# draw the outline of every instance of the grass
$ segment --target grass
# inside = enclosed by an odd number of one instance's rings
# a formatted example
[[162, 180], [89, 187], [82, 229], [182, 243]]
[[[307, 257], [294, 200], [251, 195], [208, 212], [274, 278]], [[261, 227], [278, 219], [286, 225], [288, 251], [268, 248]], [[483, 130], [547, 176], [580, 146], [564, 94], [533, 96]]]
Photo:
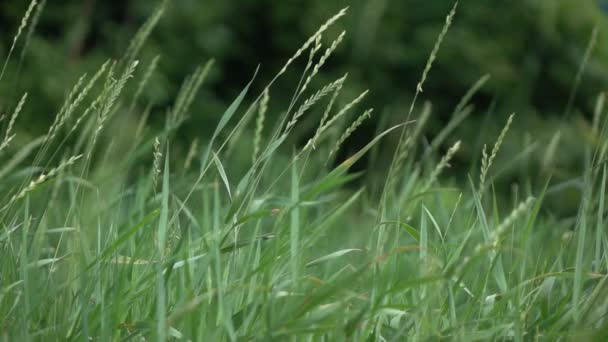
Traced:
[[[542, 187], [522, 187], [509, 200], [495, 194], [493, 164], [511, 123], [511, 116], [489, 156], [483, 148], [481, 169], [466, 182], [452, 182], [442, 175], [464, 142], [457, 142], [442, 155], [438, 150], [455, 125], [463, 121], [472, 95], [488, 80], [485, 76], [470, 89], [454, 112], [454, 119], [432, 144], [421, 144], [421, 130], [432, 109], [427, 103], [419, 110], [414, 100], [402, 123], [379, 133], [364, 148], [337, 164], [335, 152], [371, 111], [352, 119], [346, 113], [363, 102], [366, 92], [336, 109], [344, 77], [314, 92], [314, 78], [344, 36], [336, 38], [316, 65], [313, 60], [327, 31], [346, 11], [334, 16], [315, 33], [246, 109], [251, 81], [224, 112], [212, 136], [204, 139], [199, 152], [194, 141], [184, 163], [172, 144], [212, 63], [203, 64], [186, 80], [161, 132], [145, 130], [147, 113], [132, 127], [122, 117], [137, 110], [137, 98], [160, 62], [157, 56], [143, 69], [138, 62], [139, 51], [163, 10], [164, 3], [137, 35], [122, 60], [104, 64], [92, 78], [83, 77], [70, 93], [48, 134], [18, 149], [11, 144], [13, 126], [19, 111], [28, 109], [25, 95], [15, 108], [6, 126], [6, 146], [2, 151], [0, 258], [0, 339], [4, 341], [53, 340], [176, 340], [209, 341], [232, 340], [378, 340], [604, 340], [608, 338], [607, 299], [608, 236], [604, 227], [606, 178], [607, 124], [601, 95], [597, 102], [595, 131], [598, 144], [588, 148], [579, 214], [573, 219], [562, 219], [544, 207], [551, 180]], [[382, 188], [353, 185], [366, 176], [348, 169], [377, 148], [390, 148], [384, 137], [401, 134]], [[309, 49], [309, 60], [289, 108], [273, 123], [266, 114], [272, 107], [272, 87], [289, 66]], [[303, 120], [316, 120], [318, 128], [306, 146], [289, 145], [292, 128]], [[449, 15], [415, 90], [418, 97], [455, 14], [456, 6]], [[236, 150], [243, 150], [249, 165], [243, 169], [226, 150], [236, 135]], [[258, 115], [251, 135], [243, 134], [244, 125], [254, 113]], [[25, 24], [37, 4], [34, 0], [24, 19]], [[124, 89], [135, 89], [132, 99]]]

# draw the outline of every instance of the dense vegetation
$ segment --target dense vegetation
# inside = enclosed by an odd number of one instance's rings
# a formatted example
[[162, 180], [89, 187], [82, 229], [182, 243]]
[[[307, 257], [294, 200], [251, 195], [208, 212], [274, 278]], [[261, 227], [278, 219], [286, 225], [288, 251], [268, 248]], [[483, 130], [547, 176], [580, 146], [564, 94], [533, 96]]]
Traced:
[[[485, 32], [513, 42], [495, 46], [506, 58], [481, 58], [482, 64], [450, 66], [451, 57], [480, 45], [457, 49], [467, 31], [454, 20], [460, 17], [494, 27], [478, 1], [447, 8], [429, 4], [421, 21], [441, 9], [448, 16], [427, 28], [431, 44], [408, 59], [401, 46], [372, 49], [370, 31], [359, 33], [353, 47], [359, 65], [352, 72], [337, 65], [347, 60], [340, 47], [350, 39], [338, 26], [349, 19], [350, 10], [342, 9], [315, 28], [303, 27], [311, 35], [298, 43], [286, 33], [275, 33], [293, 51], [277, 65], [274, 48], [260, 54], [275, 71], [250, 61], [247, 78], [220, 71], [230, 58], [222, 55], [200, 63], [199, 56], [170, 59], [172, 27], [171, 8], [188, 2], [162, 3], [134, 35], [118, 58], [109, 58], [103, 44], [89, 52], [84, 44], [74, 68], [84, 72], [66, 92], [62, 85], [72, 77], [67, 70], [50, 70], [43, 59], [44, 41], [34, 30], [45, 21], [45, 2], [33, 1], [15, 23], [0, 76], [3, 132], [0, 136], [0, 338], [4, 341], [51, 340], [361, 340], [606, 340], [608, 336], [608, 235], [604, 226], [608, 121], [602, 89], [606, 69], [596, 58], [603, 54], [601, 23], [583, 30], [580, 58], [558, 56], [553, 63], [576, 64], [572, 69], [542, 63], [531, 81], [529, 71], [509, 70], [508, 56], [530, 50], [528, 44], [518, 45], [527, 33], [525, 26], [513, 27], [513, 32]], [[395, 55], [414, 82], [396, 82], [366, 59], [378, 54]], [[229, 77], [208, 110], [216, 110], [230, 93], [233, 97], [218, 113], [202, 120], [199, 110], [211, 96], [207, 83]], [[542, 90], [561, 96], [549, 102], [545, 93], [530, 97], [536, 84], [560, 79], [568, 84]], [[192, 71], [179, 86], [172, 84], [176, 66], [192, 60]], [[560, 6], [520, 1], [548, 16]], [[355, 14], [367, 14], [372, 28], [375, 7], [353, 6]], [[44, 117], [61, 93], [65, 96], [44, 128]], [[484, 120], [472, 120], [474, 104], [486, 106]], [[537, 108], [548, 109], [540, 124], [527, 115]], [[394, 42], [395, 31], [378, 29], [375, 35], [387, 37], [382, 44]], [[379, 89], [364, 90], [365, 81], [377, 74]], [[395, 100], [392, 95], [410, 86], [412, 96]], [[584, 1], [578, 14], [599, 15]], [[520, 13], [516, 6], [498, 1], [497, 8]], [[553, 41], [543, 53], [551, 55], [562, 43]], [[552, 25], [537, 17], [541, 31]], [[119, 46], [125, 35], [111, 30], [116, 35]], [[64, 75], [54, 86], [53, 75]], [[405, 16], [416, 21], [416, 12]]]

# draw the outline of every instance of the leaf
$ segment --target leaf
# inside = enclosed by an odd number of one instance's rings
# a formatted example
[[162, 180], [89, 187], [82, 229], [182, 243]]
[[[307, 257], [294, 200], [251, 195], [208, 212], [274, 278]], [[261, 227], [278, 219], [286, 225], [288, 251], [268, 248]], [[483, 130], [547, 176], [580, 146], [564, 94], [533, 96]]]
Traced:
[[360, 252], [364, 250], [360, 249], [356, 249], [352, 248], [354, 249], [346, 249], [334, 252], [314, 260], [310, 262], [305, 265], [306, 267], [310, 267], [321, 263], [327, 261], [338, 258], [347, 254], [354, 252]]
[[155, 209], [147, 215], [138, 223], [127, 230], [117, 237], [115, 241], [107, 248], [103, 252], [100, 256], [87, 267], [87, 271], [91, 268], [100, 260], [102, 260], [108, 257], [113, 253], [132, 236], [143, 227], [154, 220], [160, 213], [160, 209]]
[[227, 190], [229, 198], [232, 202], [232, 196], [227, 176], [224, 168], [216, 153], [214, 151], [213, 154], [213, 159], [222, 180]]
[[266, 234], [257, 237], [253, 239], [240, 241], [237, 243], [228, 244], [228, 246], [224, 247], [222, 247], [219, 251], [221, 254], [226, 253], [233, 252], [241, 248], [252, 244], [257, 241], [262, 240], [269, 240], [274, 238], [276, 236], [273, 234]]
[[378, 135], [364, 147], [349, 158], [344, 161], [328, 174], [325, 177], [309, 190], [306, 193], [303, 197], [308, 199], [315, 197], [320, 193], [335, 186], [335, 184], [340, 184], [339, 177], [348, 171], [350, 167], [362, 157], [387, 134], [404, 125], [405, 124], [399, 124], [388, 129]]
[[59, 228], [49, 229], [44, 232], [47, 234], [52, 234], [69, 232], [76, 231], [77, 229], [73, 227], [61, 227], [63, 228]]
[[220, 245], [224, 244], [231, 233], [235, 228], [249, 221], [254, 220], [273, 215], [273, 210], [263, 209], [241, 217], [227, 230], [222, 239]]
[[29, 269], [30, 268], [33, 268], [40, 267], [55, 263], [67, 257], [68, 256], [62, 256], [64, 257], [43, 259], [32, 262], [27, 265]]
[[245, 191], [249, 185], [250, 180], [254, 170], [254, 168], [251, 168], [240, 181], [236, 189], [235, 196], [229, 209], [224, 219], [224, 223], [228, 223], [236, 213], [245, 199], [246, 191]]
[[217, 137], [232, 117], [240, 105], [240, 104], [246, 95], [259, 69], [259, 66], [255, 71], [253, 77], [237, 97], [222, 115], [218, 124], [211, 139], [208, 144], [208, 146], [201, 158], [201, 173], [203, 173], [206, 168], [210, 152], [214, 142]]
[[399, 226], [405, 230], [414, 240], [419, 243], [420, 241], [420, 235], [417, 229], [408, 224], [398, 221], [385, 221], [380, 223], [380, 225], [385, 225], [394, 224]]

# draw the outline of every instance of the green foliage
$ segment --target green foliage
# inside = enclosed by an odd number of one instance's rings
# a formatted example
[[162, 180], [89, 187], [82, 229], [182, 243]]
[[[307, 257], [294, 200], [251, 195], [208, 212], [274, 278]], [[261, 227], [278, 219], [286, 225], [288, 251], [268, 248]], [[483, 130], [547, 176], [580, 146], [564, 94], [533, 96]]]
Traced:
[[[498, 122], [499, 138], [487, 141], [485, 130], [472, 135], [479, 143], [458, 140], [460, 124], [472, 113], [471, 100], [486, 91], [488, 76], [473, 75], [449, 119], [426, 145], [421, 137], [433, 110], [428, 101], [419, 112], [413, 95], [399, 119], [384, 117], [386, 124], [337, 164], [328, 163], [364, 120], [348, 114], [351, 108], [370, 104], [372, 95], [356, 90], [361, 77], [337, 73], [324, 62], [313, 62], [322, 41], [338, 42], [319, 58], [328, 60], [340, 53], [338, 25], [349, 20], [344, 9], [324, 22], [300, 47], [273, 72], [248, 72], [237, 92], [226, 86], [233, 99], [213, 118], [215, 128], [201, 130], [202, 150], [194, 143], [187, 153], [181, 147], [179, 134], [194, 121], [190, 117], [216, 68], [223, 66], [222, 57], [195, 68], [176, 93], [155, 98], [153, 89], [167, 65], [189, 62], [148, 52], [161, 45], [164, 24], [157, 15], [166, 10], [168, 24], [176, 19], [173, 7], [195, 9], [199, 3], [184, 1], [158, 8], [118, 59], [105, 62], [104, 48], [94, 49], [89, 74], [73, 78], [74, 87], [53, 107], [37, 97], [43, 85], [25, 93], [10, 80], [31, 74], [29, 57], [20, 59], [21, 45], [7, 62], [13, 75], [2, 79], [3, 119], [0, 184], [0, 340], [189, 340], [196, 341], [247, 340], [518, 340], [541, 339], [603, 340], [607, 330], [608, 235], [604, 228], [608, 123], [602, 94], [594, 103], [588, 143], [578, 143], [584, 162], [569, 184], [538, 172], [521, 172], [522, 182], [509, 193], [496, 191], [496, 186], [511, 165], [500, 160], [521, 161], [521, 169], [533, 167], [530, 146], [543, 146], [543, 135], [530, 135], [530, 141], [518, 141], [520, 115]], [[492, 19], [454, 5], [452, 11], [427, 1], [425, 14], [442, 9], [446, 20], [439, 20], [411, 83], [411, 94], [428, 96], [438, 75], [451, 80], [445, 69], [455, 45], [469, 46], [458, 39], [461, 21]], [[27, 137], [28, 117], [37, 107], [57, 109], [41, 137]], [[564, 200], [564, 191], [571, 183], [581, 200], [573, 217], [548, 204]], [[561, 135], [555, 132], [549, 146], [532, 150], [547, 168], [554, 164]], [[465, 158], [471, 154], [468, 184], [445, 175], [449, 165]], [[372, 0], [365, 11], [370, 28], [384, 2]], [[365, 174], [352, 169], [368, 155], [374, 168]], [[393, 153], [386, 167], [373, 161], [386, 150]], [[595, 62], [581, 62], [573, 70], [583, 76]], [[581, 77], [578, 97], [585, 99], [587, 77]], [[267, 4], [281, 16], [292, 7]], [[509, 85], [509, 78], [499, 73], [491, 82]], [[564, 139], [577, 138], [576, 131], [563, 129]], [[311, 8], [325, 8], [328, 2], [310, 2]], [[160, 116], [154, 126], [148, 122], [150, 113]], [[439, 97], [438, 109], [453, 100]], [[32, 14], [43, 5], [33, 0]], [[22, 75], [13, 67], [23, 62]], [[508, 54], [515, 46], [500, 46]], [[526, 102], [514, 102], [526, 112]], [[24, 31], [36, 22], [26, 20]], [[527, 6], [548, 6], [522, 1]], [[468, 71], [451, 66], [454, 73]]]
[[[9, 113], [24, 91], [34, 98], [22, 114], [16, 142], [21, 145], [44, 133], [54, 116], [48, 109], [58, 107], [80, 76], [97, 68], [110, 57], [116, 58], [130, 47], [128, 38], [136, 34], [149, 36], [140, 53], [142, 65], [153, 65], [154, 72], [144, 82], [146, 87], [125, 89], [138, 94], [124, 113], [134, 127], [143, 115], [149, 125], [158, 129], [165, 124], [164, 110], [173, 103], [189, 123], [172, 134], [177, 158], [186, 158], [192, 139], [209, 137], [225, 106], [239, 93], [258, 63], [261, 71], [251, 93], [260, 93], [272, 75], [283, 67], [284, 60], [325, 18], [339, 10], [340, 3], [322, 0], [293, 3], [270, 1], [168, 1], [154, 31], [146, 27], [158, 18], [155, 7], [146, 2], [69, 0], [60, 2], [44, 2], [42, 15], [29, 15], [36, 28], [27, 27], [16, 44], [17, 54], [9, 62], [4, 82], [0, 83], [0, 113]], [[580, 139], [593, 143], [597, 140], [590, 128], [596, 96], [608, 86], [607, 18], [594, 0], [537, 1], [526, 0], [504, 1], [469, 0], [461, 5], [465, 8], [454, 21], [419, 100], [432, 100], [433, 109], [418, 139], [434, 139], [433, 149], [445, 150], [454, 143], [446, 133], [462, 138], [463, 145], [452, 170], [463, 179], [477, 164], [469, 165], [468, 160], [476, 160], [485, 142], [494, 139], [510, 112], [519, 114], [512, 132], [502, 147], [511, 155], [519, 155], [517, 160], [499, 158], [495, 160], [502, 179], [495, 181], [499, 194], [510, 191], [511, 183], [524, 182], [533, 175], [538, 184], [551, 174], [557, 182], [567, 182], [580, 173], [583, 153]], [[371, 91], [365, 106], [376, 109], [373, 118], [362, 123], [333, 158], [339, 161], [358, 150], [371, 135], [404, 120], [416, 90], [415, 85], [441, 28], [444, 15], [453, 5], [449, 2], [354, 0], [349, 3], [349, 17], [331, 28], [320, 40], [321, 46], [314, 63], [345, 28], [347, 35], [324, 62], [323, 69], [302, 96], [312, 95], [310, 89], [335, 81], [348, 71], [349, 77], [335, 104], [340, 104], [367, 89]], [[28, 2], [7, 2], [0, 3], [0, 31], [5, 39], [0, 42], [0, 54], [7, 54]], [[293, 102], [288, 89], [300, 81], [300, 72], [289, 68], [280, 80], [281, 90], [272, 93], [273, 107], [265, 115], [271, 123]], [[290, 135], [289, 143], [307, 144], [315, 124], [314, 114], [305, 116]], [[206, 85], [187, 94], [181, 93], [192, 105], [186, 109], [174, 100], [184, 87], [191, 87], [197, 77]], [[239, 157], [239, 167], [244, 167], [255, 153], [231, 143], [230, 155]], [[455, 110], [456, 100], [486, 74], [490, 78]], [[551, 204], [570, 213], [575, 212], [580, 198], [572, 193], [567, 200]], [[387, 166], [393, 151], [384, 149], [373, 153], [374, 160], [367, 164]], [[594, 27], [598, 28], [598, 37], [585, 64], [585, 51]], [[250, 137], [250, 131], [245, 126], [236, 136]], [[209, 62], [213, 58], [214, 68], [196, 67]], [[530, 141], [525, 151], [521, 151], [520, 141]], [[136, 71], [138, 77], [147, 73], [146, 67]], [[414, 108], [413, 119], [420, 114], [420, 108]], [[552, 146], [553, 152], [547, 153], [543, 146]], [[560, 120], [567, 111], [568, 121]], [[396, 145], [397, 137], [388, 137]]]

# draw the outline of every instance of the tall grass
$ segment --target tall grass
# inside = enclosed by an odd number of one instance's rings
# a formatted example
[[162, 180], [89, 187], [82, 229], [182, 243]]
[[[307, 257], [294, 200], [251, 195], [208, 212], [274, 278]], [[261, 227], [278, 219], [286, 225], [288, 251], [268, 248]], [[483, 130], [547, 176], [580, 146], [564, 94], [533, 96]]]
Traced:
[[[575, 220], [560, 220], [543, 206], [550, 180], [537, 194], [526, 187], [506, 204], [493, 191], [492, 165], [511, 124], [511, 116], [488, 157], [484, 147], [479, 175], [471, 175], [469, 182], [452, 182], [442, 175], [467, 140], [458, 141], [441, 154], [438, 148], [470, 111], [466, 105], [488, 78], [476, 82], [455, 109], [452, 121], [429, 145], [421, 144], [423, 127], [432, 112], [428, 101], [416, 116], [415, 98], [402, 123], [377, 134], [360, 150], [335, 165], [327, 162], [372, 110], [352, 119], [346, 114], [356, 106], [364, 104], [367, 91], [352, 99], [340, 99], [346, 76], [317, 89], [314, 79], [345, 36], [339, 34], [316, 63], [312, 61], [330, 27], [347, 13], [345, 9], [327, 21], [298, 50], [257, 97], [250, 94], [251, 81], [224, 111], [212, 136], [193, 143], [185, 159], [175, 162], [172, 140], [178, 128], [187, 120], [192, 104], [213, 63], [196, 68], [167, 112], [166, 125], [160, 133], [144, 129], [149, 108], [135, 128], [127, 125], [119, 113], [139, 111], [138, 99], [162, 60], [140, 61], [139, 52], [164, 10], [165, 2], [138, 33], [121, 61], [104, 64], [92, 78], [78, 80], [47, 134], [21, 147], [9, 144], [21, 110], [28, 110], [25, 98], [16, 105], [2, 136], [9, 142], [2, 152], [0, 222], [0, 339], [4, 341], [53, 340], [170, 340], [203, 341], [238, 340], [376, 340], [604, 340], [608, 337], [607, 304], [608, 237], [605, 230], [606, 146], [607, 121], [600, 96], [594, 125], [598, 143], [590, 148], [584, 172], [583, 200]], [[373, 191], [352, 181], [365, 175], [348, 170], [375, 147], [389, 148], [385, 136], [401, 134], [382, 189]], [[287, 109], [272, 106], [273, 84], [308, 51], [309, 59]], [[453, 6], [414, 93], [419, 96], [449, 28], [457, 9]], [[317, 121], [317, 128], [305, 146], [289, 145], [287, 139], [303, 120]], [[245, 169], [236, 167], [226, 148], [235, 136], [236, 148], [251, 152], [252, 160]], [[248, 117], [257, 110], [254, 127], [244, 127]], [[22, 21], [27, 24], [31, 6]], [[284, 113], [272, 123], [274, 113]]]

